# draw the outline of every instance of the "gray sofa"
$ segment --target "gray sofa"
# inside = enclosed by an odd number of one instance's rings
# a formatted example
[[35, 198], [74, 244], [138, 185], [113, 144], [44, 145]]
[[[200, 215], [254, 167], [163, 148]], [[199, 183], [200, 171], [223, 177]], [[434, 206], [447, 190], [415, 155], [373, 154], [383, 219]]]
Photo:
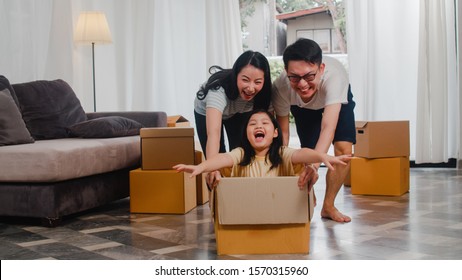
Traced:
[[43, 226], [57, 226], [63, 217], [106, 204], [129, 196], [129, 171], [139, 167], [141, 157], [139, 131], [140, 127], [167, 127], [167, 116], [165, 112], [107, 112], [85, 113], [74, 93], [67, 83], [61, 80], [49, 81], [37, 81], [21, 84], [10, 85], [6, 77], [0, 76], [0, 142], [0, 216], [41, 218]]

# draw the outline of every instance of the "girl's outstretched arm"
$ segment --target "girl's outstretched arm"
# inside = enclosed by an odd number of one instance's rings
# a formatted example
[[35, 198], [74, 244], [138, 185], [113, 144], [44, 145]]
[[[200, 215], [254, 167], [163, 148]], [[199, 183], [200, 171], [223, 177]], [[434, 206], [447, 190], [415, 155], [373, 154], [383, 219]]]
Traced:
[[333, 164], [339, 164], [346, 165], [348, 161], [350, 161], [351, 157], [350, 155], [332, 156], [307, 148], [302, 148], [296, 150], [293, 154], [291, 159], [293, 164], [300, 164], [298, 163], [310, 164], [323, 162], [329, 169], [334, 170]]
[[227, 167], [232, 167], [234, 163], [232, 157], [226, 153], [222, 153], [216, 155], [209, 159], [204, 161], [198, 165], [190, 165], [180, 164], [173, 166], [173, 170], [174, 169], [178, 171], [183, 171], [189, 173], [191, 173], [191, 177], [198, 175], [204, 172], [209, 172], [221, 169]]

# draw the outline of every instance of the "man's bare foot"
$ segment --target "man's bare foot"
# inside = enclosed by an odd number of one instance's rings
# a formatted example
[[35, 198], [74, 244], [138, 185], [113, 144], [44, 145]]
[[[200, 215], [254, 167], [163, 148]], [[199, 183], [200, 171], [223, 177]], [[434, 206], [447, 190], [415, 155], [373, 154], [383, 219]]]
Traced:
[[330, 219], [337, 222], [342, 222], [342, 223], [351, 221], [351, 219], [350, 217], [343, 214], [334, 207], [333, 206], [331, 210], [328, 210], [324, 208], [321, 211], [321, 217], [323, 218]]

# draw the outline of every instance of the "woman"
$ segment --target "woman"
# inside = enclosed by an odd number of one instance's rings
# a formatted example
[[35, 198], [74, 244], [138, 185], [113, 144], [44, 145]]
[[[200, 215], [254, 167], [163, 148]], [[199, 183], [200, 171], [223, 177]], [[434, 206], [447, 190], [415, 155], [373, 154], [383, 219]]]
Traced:
[[[246, 51], [238, 57], [231, 69], [224, 69], [218, 66], [211, 66], [210, 71], [211, 75], [207, 82], [203, 84], [197, 93], [194, 106], [196, 127], [197, 134], [206, 158], [211, 158], [221, 152], [226, 152], [223, 130], [223, 126], [227, 134], [229, 150], [239, 146], [241, 137], [242, 126], [244, 126], [247, 114], [254, 109], [261, 109], [268, 110], [270, 105], [271, 93], [271, 84], [270, 69], [268, 61], [265, 56], [258, 52], [250, 51]], [[208, 184], [212, 186], [216, 179], [220, 176], [218, 172], [212, 172], [207, 179]]]

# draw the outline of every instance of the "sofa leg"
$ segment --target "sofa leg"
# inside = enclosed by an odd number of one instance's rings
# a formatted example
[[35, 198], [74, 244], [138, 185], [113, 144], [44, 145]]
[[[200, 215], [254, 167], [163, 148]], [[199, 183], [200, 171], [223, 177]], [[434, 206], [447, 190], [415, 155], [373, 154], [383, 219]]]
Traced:
[[58, 217], [59, 218], [52, 218], [46, 217], [48, 218], [42, 218], [41, 221], [42, 226], [49, 227], [56, 227], [61, 223], [62, 219]]

